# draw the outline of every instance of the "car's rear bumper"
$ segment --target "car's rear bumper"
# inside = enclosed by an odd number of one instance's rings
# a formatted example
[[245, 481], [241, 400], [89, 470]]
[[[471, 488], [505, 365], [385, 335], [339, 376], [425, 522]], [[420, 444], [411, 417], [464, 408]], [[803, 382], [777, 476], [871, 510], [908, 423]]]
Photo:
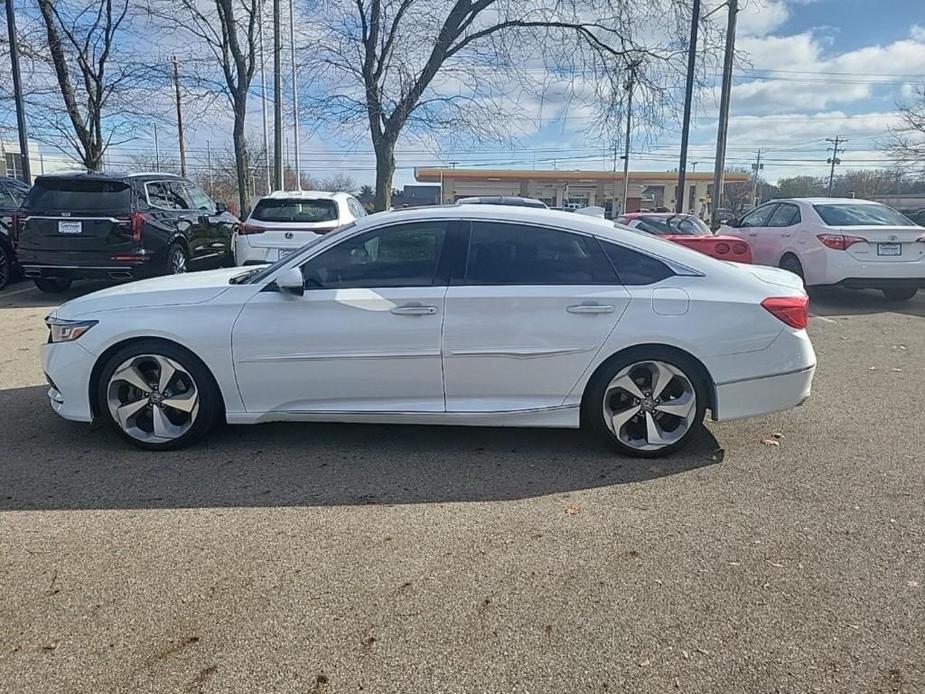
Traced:
[[789, 409], [802, 404], [810, 397], [815, 364], [799, 371], [724, 384], [716, 386], [716, 406], [713, 413], [713, 420], [722, 421], [762, 415]]
[[808, 276], [809, 284], [816, 286], [842, 286], [846, 287], [879, 289], [903, 286], [925, 287], [925, 259], [917, 258], [910, 260], [878, 260], [862, 261], [844, 251], [827, 250], [825, 254], [824, 271], [817, 277]]
[[832, 286], [836, 286], [854, 289], [886, 289], [925, 288], [925, 278], [853, 278], [844, 279]]
[[235, 262], [238, 266], [271, 263], [280, 259], [280, 253], [291, 253], [302, 247], [301, 246], [319, 235], [311, 234], [300, 233], [294, 241], [290, 242], [282, 241], [278, 243], [256, 242], [251, 241], [250, 235], [236, 235], [234, 248]]
[[149, 265], [126, 264], [117, 265], [84, 267], [78, 266], [44, 265], [23, 265], [22, 269], [24, 277], [32, 279], [47, 279], [56, 278], [76, 280], [81, 279], [94, 280], [131, 281], [150, 277], [163, 273], [154, 269]]
[[48, 396], [52, 409], [63, 418], [74, 421], [89, 422], [93, 420], [93, 414], [90, 402], [89, 384], [95, 357], [77, 342], [67, 342], [54, 344], [44, 344], [41, 348], [42, 367], [50, 386]]

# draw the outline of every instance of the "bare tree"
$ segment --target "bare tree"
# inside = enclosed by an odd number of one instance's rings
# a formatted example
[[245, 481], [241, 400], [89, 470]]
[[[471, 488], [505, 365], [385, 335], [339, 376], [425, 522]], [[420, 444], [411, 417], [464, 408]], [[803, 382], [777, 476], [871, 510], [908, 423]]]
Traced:
[[900, 168], [921, 175], [925, 174], [925, 89], [919, 89], [916, 101], [912, 104], [900, 104], [899, 108], [901, 123], [890, 130], [890, 136], [884, 147], [885, 151], [893, 156]]
[[226, 96], [233, 115], [232, 136], [239, 210], [247, 211], [253, 191], [245, 129], [248, 95], [257, 65], [258, 44], [258, 22], [264, 7], [264, 0], [148, 0], [146, 9], [159, 25], [169, 30], [181, 39], [178, 43], [187, 47], [184, 62], [193, 72], [187, 76], [187, 82], [202, 89], [204, 97], [217, 91]]
[[[644, 4], [629, 0], [331, 0], [313, 7], [307, 18], [311, 47], [302, 54], [318, 98], [304, 101], [320, 123], [364, 124], [376, 155], [376, 209], [386, 209], [390, 204], [396, 145], [403, 134], [452, 138], [500, 138], [515, 132], [547, 106], [566, 105], [557, 115], [568, 117], [569, 103], [586, 126], [612, 132], [621, 127], [628, 74], [632, 71], [637, 122], [656, 126], [676, 97], [685, 71], [685, 27], [690, 25], [690, 9], [687, 0], [650, 0]], [[704, 55], [713, 49], [714, 33], [704, 21]]]

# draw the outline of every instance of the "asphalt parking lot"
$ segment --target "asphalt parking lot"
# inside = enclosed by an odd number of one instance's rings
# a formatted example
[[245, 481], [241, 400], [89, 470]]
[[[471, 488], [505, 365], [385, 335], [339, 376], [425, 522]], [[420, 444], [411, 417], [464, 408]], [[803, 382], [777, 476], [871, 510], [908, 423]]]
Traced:
[[652, 463], [617, 458], [574, 431], [323, 425], [226, 427], [192, 450], [156, 455], [134, 450], [105, 429], [61, 421], [48, 407], [37, 355], [50, 300], [23, 282], [0, 293], [0, 681], [9, 692], [614, 692], [924, 692], [925, 677], [925, 295], [894, 305], [872, 292], [829, 292], [813, 303], [810, 329], [820, 360], [813, 399], [796, 411], [740, 422], [713, 424], [687, 453]]

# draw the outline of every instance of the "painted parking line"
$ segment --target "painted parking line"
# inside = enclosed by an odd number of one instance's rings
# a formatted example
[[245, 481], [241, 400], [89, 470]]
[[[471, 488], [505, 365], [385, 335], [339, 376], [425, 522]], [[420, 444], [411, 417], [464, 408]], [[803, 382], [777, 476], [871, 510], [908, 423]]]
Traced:
[[837, 323], [837, 321], [827, 317], [813, 314], [809, 314], [811, 318], [815, 318], [825, 322], [832, 323]]
[[28, 287], [8, 292], [0, 293], [0, 299], [7, 297], [16, 295], [27, 292], [34, 291], [36, 287]]

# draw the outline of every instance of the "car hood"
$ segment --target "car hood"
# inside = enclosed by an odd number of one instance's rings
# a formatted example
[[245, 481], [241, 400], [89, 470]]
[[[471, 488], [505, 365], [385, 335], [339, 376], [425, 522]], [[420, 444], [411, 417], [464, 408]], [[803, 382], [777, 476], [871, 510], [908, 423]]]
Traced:
[[230, 287], [229, 280], [236, 275], [244, 273], [246, 269], [236, 267], [209, 271], [187, 273], [143, 280], [110, 287], [67, 302], [56, 310], [57, 317], [68, 319], [98, 312], [123, 309], [200, 303], [211, 300]]

